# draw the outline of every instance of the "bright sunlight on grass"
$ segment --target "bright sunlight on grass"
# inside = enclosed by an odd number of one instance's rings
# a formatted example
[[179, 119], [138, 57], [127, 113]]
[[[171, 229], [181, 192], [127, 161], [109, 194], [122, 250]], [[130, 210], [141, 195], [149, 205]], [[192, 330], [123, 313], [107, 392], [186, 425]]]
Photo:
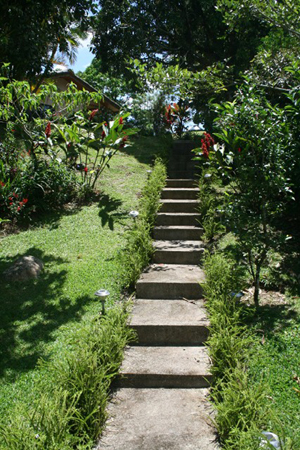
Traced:
[[19, 233], [3, 237], [1, 241], [1, 252], [0, 273], [8, 268], [17, 257], [30, 254], [42, 259], [45, 265], [44, 274], [35, 282], [9, 284], [1, 280], [1, 307], [0, 322], [2, 349], [0, 369], [2, 379], [0, 387], [0, 416], [4, 421], [12, 407], [22, 399], [29, 403], [34, 395], [34, 386], [42, 373], [35, 368], [39, 358], [48, 359], [58, 359], [64, 354], [68, 340], [82, 321], [92, 315], [96, 315], [100, 309], [99, 301], [93, 296], [96, 290], [103, 288], [110, 290], [109, 304], [120, 300], [122, 287], [121, 270], [118, 256], [125, 245], [124, 231], [132, 226], [132, 220], [127, 216], [129, 211], [138, 207], [140, 193], [147, 179], [147, 170], [153, 160], [154, 153], [160, 149], [160, 144], [152, 139], [142, 138], [126, 153], [120, 153], [112, 159], [110, 169], [106, 169], [97, 187], [99, 194], [97, 200], [93, 200], [90, 205], [79, 208], [69, 204], [65, 210], [48, 214], [41, 218], [38, 225]]

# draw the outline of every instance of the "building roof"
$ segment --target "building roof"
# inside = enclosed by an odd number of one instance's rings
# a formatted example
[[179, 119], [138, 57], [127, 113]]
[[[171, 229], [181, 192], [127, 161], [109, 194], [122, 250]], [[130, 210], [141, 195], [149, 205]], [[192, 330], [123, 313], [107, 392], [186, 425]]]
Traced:
[[[72, 70], [61, 72], [54, 72], [49, 74], [48, 78], [53, 79], [64, 79], [68, 83], [74, 82], [80, 91], [84, 89], [90, 92], [98, 92], [96, 89], [84, 80], [74, 74]], [[103, 93], [103, 105], [112, 111], [117, 113], [120, 109], [120, 105], [116, 102], [108, 97]]]

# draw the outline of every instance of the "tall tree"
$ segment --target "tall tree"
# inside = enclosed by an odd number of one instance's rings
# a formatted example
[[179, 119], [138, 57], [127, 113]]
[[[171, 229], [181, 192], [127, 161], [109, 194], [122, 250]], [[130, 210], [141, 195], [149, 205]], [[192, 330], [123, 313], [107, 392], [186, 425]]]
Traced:
[[104, 70], [115, 74], [124, 73], [126, 62], [129, 58], [137, 58], [151, 66], [155, 62], [162, 62], [166, 65], [175, 64], [193, 71], [198, 71], [218, 61], [230, 60], [230, 64], [237, 65], [239, 69], [244, 69], [254, 55], [257, 46], [260, 42], [260, 37], [266, 33], [266, 27], [260, 25], [256, 19], [244, 18], [245, 26], [238, 39], [235, 32], [230, 30], [224, 22], [222, 13], [216, 10], [216, 0], [138, 0], [134, 1], [128, 0], [99, 0], [100, 9], [95, 22], [95, 35], [93, 41], [95, 55], [101, 59]]
[[49, 0], [45, 1], [23, 0], [2, 0], [0, 4], [0, 63], [11, 62], [11, 77], [18, 79], [32, 79], [46, 69], [46, 72], [52, 69], [54, 56], [58, 50], [70, 54], [72, 40], [77, 35], [87, 30], [90, 23], [89, 13], [94, 7], [94, 0]]

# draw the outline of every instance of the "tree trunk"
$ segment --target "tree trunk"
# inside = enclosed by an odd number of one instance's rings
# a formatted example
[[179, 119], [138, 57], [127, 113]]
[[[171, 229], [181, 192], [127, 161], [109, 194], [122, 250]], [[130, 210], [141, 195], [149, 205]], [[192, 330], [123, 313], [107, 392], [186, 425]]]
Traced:
[[259, 300], [260, 276], [260, 266], [258, 267], [256, 267], [256, 271], [254, 283], [254, 303], [256, 308], [260, 307], [259, 306]]

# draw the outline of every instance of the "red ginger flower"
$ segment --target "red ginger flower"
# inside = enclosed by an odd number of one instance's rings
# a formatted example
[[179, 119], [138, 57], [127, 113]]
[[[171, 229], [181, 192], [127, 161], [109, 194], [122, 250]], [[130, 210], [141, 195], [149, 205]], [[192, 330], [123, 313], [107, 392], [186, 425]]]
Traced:
[[119, 122], [120, 126], [121, 125], [123, 124], [123, 119], [124, 118], [120, 117]]
[[92, 120], [99, 110], [97, 109], [96, 109], [92, 111], [89, 117], [89, 120]]
[[104, 130], [102, 132], [102, 138], [103, 140], [106, 136], [106, 134]]
[[45, 130], [45, 134], [47, 138], [49, 138], [51, 134], [51, 124], [52, 123], [48, 122]]

